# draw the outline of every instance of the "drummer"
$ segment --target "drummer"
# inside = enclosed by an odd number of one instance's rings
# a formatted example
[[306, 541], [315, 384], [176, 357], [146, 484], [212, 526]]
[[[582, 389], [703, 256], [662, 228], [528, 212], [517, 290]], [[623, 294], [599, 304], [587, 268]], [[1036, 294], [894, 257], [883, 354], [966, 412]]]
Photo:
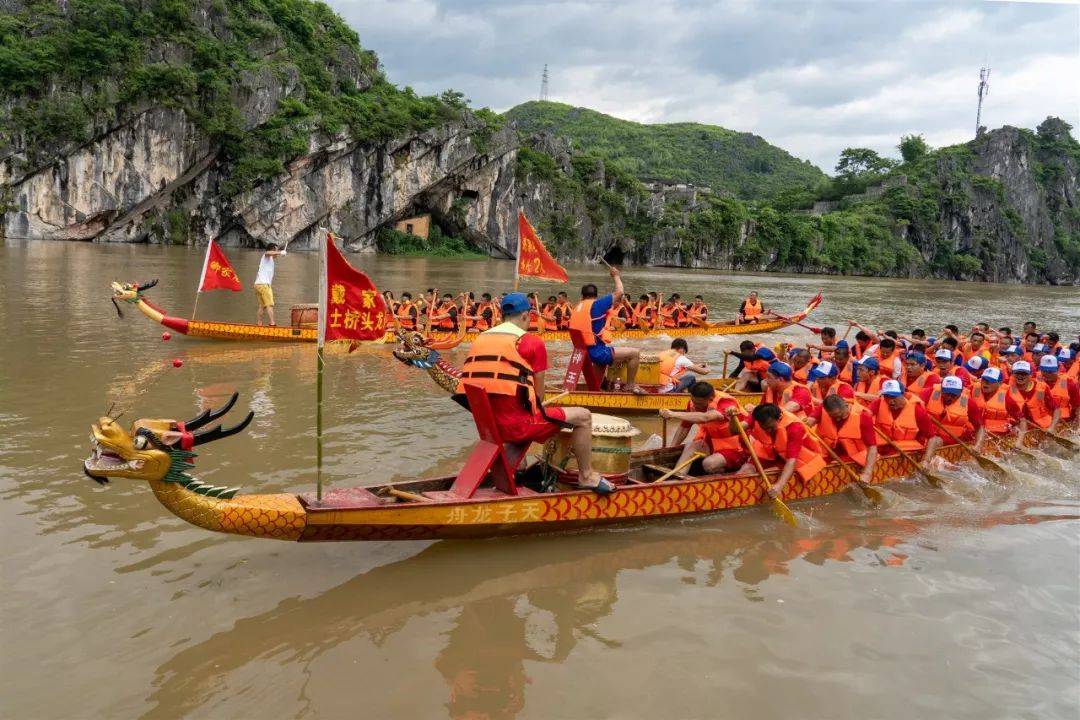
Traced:
[[485, 390], [489, 396], [492, 410], [503, 442], [515, 444], [543, 443], [565, 428], [572, 428], [571, 442], [579, 470], [579, 485], [602, 495], [610, 494], [616, 488], [593, 470], [591, 464], [592, 432], [592, 415], [588, 409], [577, 407], [560, 407], [544, 408], [542, 404], [548, 360], [545, 344], [538, 334], [528, 332], [532, 313], [532, 306], [526, 294], [515, 292], [504, 296], [501, 306], [503, 322], [477, 336], [462, 366], [461, 379], [453, 398], [467, 408], [464, 384], [470, 384]]

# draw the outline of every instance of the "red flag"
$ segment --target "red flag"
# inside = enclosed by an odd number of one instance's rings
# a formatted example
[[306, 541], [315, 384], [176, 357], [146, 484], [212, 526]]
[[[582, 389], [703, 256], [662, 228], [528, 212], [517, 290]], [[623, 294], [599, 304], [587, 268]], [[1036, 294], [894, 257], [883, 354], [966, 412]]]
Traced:
[[328, 234], [325, 258], [325, 297], [321, 299], [325, 314], [323, 320], [325, 341], [346, 340], [355, 342], [377, 340], [383, 337], [390, 319], [384, 299], [368, 276], [352, 267], [336, 247], [332, 234]]
[[568, 277], [566, 272], [551, 256], [522, 211], [519, 211], [519, 236], [518, 275], [551, 279], [561, 282], [568, 282]]
[[242, 287], [237, 275], [224, 253], [215, 241], [211, 239], [205, 256], [202, 277], [198, 288], [198, 292], [221, 289], [240, 291]]

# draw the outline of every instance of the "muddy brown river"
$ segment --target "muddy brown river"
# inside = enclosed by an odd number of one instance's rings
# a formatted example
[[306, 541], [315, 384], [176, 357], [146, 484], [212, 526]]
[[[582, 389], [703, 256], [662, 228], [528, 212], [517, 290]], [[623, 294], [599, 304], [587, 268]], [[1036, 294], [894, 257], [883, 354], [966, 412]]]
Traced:
[[[940, 491], [910, 480], [890, 485], [888, 507], [870, 509], [846, 494], [793, 505], [802, 527], [792, 530], [762, 508], [567, 535], [488, 541], [301, 544], [209, 534], [168, 514], [144, 483], [119, 480], [102, 489], [81, 474], [90, 425], [114, 402], [126, 422], [141, 417], [189, 417], [237, 392], [257, 416], [245, 434], [205, 446], [197, 467], [200, 480], [259, 493], [308, 491], [314, 482], [315, 348], [161, 338], [162, 329], [131, 308], [120, 320], [108, 301], [110, 280], [161, 280], [149, 297], [174, 314], [189, 315], [203, 254], [187, 248], [10, 242], [0, 246], [0, 578], [0, 717], [13, 718], [973, 718], [1063, 718], [1080, 717], [1080, 462], [1046, 453], [1015, 467], [1018, 483], [1005, 487], [965, 467]], [[810, 322], [842, 325], [849, 316], [901, 331], [982, 320], [1017, 327], [1029, 317], [1074, 339], [1080, 328], [1080, 290], [1056, 288], [872, 279], [739, 275], [644, 267], [625, 272], [628, 289], [703, 294], [716, 315], [730, 315], [747, 290], [759, 289], [767, 305], [794, 312], [821, 287], [826, 299]], [[470, 418], [422, 373], [394, 362], [385, 346], [327, 359], [326, 478], [330, 487], [451, 473], [461, 464], [475, 435]], [[510, 262], [351, 257], [383, 289], [506, 290], [513, 279]], [[209, 293], [199, 301], [200, 318], [252, 320], [258, 252], [229, 250], [246, 291]], [[274, 286], [280, 309], [315, 298], [315, 257], [292, 252], [280, 261]], [[715, 366], [739, 338], [691, 339], [691, 357]], [[570, 266], [574, 282], [606, 277], [594, 267]], [[772, 334], [770, 342], [809, 337], [799, 329]], [[659, 424], [635, 419], [648, 436]], [[548, 346], [564, 362], [567, 344]]]

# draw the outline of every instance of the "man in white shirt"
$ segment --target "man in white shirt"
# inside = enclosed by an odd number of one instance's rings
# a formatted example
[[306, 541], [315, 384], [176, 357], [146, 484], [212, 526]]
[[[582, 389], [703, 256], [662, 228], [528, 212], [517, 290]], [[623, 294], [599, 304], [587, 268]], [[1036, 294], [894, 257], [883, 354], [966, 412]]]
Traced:
[[263, 325], [263, 313], [265, 308], [268, 317], [270, 326], [275, 326], [274, 307], [274, 300], [272, 288], [272, 284], [275, 268], [275, 257], [287, 255], [286, 250], [279, 250], [279, 246], [271, 242], [260, 260], [259, 269], [254, 283], [254, 287], [259, 303], [257, 314], [257, 325]]
[[661, 392], [667, 393], [674, 392], [687, 392], [689, 387], [697, 381], [697, 377], [692, 373], [708, 374], [709, 370], [707, 364], [697, 365], [687, 356], [688, 346], [685, 340], [680, 337], [672, 341], [670, 349], [660, 353], [660, 360]]

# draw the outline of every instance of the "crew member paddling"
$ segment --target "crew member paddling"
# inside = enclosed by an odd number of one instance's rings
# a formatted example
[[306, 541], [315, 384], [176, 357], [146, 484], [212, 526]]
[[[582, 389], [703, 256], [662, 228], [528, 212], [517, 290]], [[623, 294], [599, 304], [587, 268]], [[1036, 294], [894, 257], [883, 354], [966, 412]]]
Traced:
[[[950, 376], [943, 379], [938, 386], [925, 388], [921, 398], [930, 416], [937, 420], [951, 434], [965, 441], [977, 440], [976, 434], [983, 424], [982, 413], [978, 405], [972, 402], [970, 389], [966, 388], [957, 376]], [[939, 429], [937, 434], [943, 442], [952, 442], [948, 435]]]
[[854, 386], [856, 398], [866, 402], [873, 402], [878, 396], [886, 378], [879, 374], [879, 365], [877, 359], [873, 357], [867, 357], [858, 363], [857, 374], [857, 380]]
[[770, 364], [767, 372], [762, 402], [766, 404], [774, 404], [802, 419], [812, 409], [813, 403], [809, 390], [804, 386], [798, 385], [792, 382], [792, 368], [785, 362], [775, 361]]
[[591, 412], [580, 407], [544, 408], [541, 403], [545, 386], [545, 374], [548, 367], [546, 346], [538, 335], [527, 333], [532, 307], [524, 293], [512, 293], [505, 296], [502, 305], [504, 322], [480, 334], [473, 343], [462, 367], [462, 376], [454, 398], [465, 405], [464, 384], [476, 385], [488, 393], [502, 440], [513, 444], [543, 443], [564, 428], [573, 427], [571, 442], [578, 466], [580, 485], [603, 495], [614, 491], [614, 486], [591, 469]]
[[810, 372], [808, 378], [810, 385], [809, 389], [815, 408], [819, 407], [829, 395], [839, 395], [849, 401], [854, 401], [854, 390], [850, 384], [839, 379], [839, 373], [835, 363], [828, 361], [821, 361]]
[[688, 475], [714, 474], [732, 471], [744, 465], [749, 458], [733, 423], [740, 421], [745, 422], [747, 418], [736, 399], [725, 393], [717, 391], [711, 384], [702, 381], [694, 384], [690, 390], [690, 400], [685, 411], [660, 410], [660, 417], [682, 421], [673, 439], [673, 445], [679, 445], [685, 440], [692, 425], [697, 425], [698, 431], [694, 440], [686, 445], [676, 465], [680, 465], [695, 453], [702, 453], [707, 456], [691, 464]]
[[1040, 378], [1047, 385], [1051, 396], [1055, 403], [1061, 421], [1069, 421], [1075, 417], [1078, 409], [1080, 409], [1080, 388], [1075, 380], [1060, 373], [1060, 365], [1057, 358], [1051, 355], [1044, 355], [1040, 361]]
[[904, 360], [904, 375], [901, 383], [910, 391], [921, 396], [923, 389], [939, 384], [942, 378], [936, 373], [928, 371], [926, 357], [920, 352], [910, 352]]
[[878, 455], [877, 440], [872, 413], [860, 404], [849, 401], [839, 394], [833, 394], [826, 397], [821, 406], [815, 407], [807, 421], [809, 425], [816, 426], [816, 431], [821, 440], [837, 451], [843, 460], [854, 462], [861, 467], [861, 480], [865, 483], [871, 482]]
[[[868, 407], [875, 420], [875, 427], [881, 430], [893, 443], [906, 452], [918, 452], [924, 450], [930, 440], [936, 436], [936, 429], [920, 399], [906, 393], [898, 381], [888, 380], [883, 383], [879, 398], [873, 401]], [[882, 452], [888, 454], [891, 450], [887, 443], [879, 442], [882, 447]], [[923, 456], [924, 462], [930, 458]]]
[[765, 311], [756, 291], [751, 291], [748, 296], [742, 303], [740, 307], [736, 324], [759, 323], [763, 318]]
[[[822, 455], [823, 450], [809, 437], [805, 427], [793, 414], [784, 411], [776, 404], [764, 403], [754, 408], [751, 414], [751, 422], [748, 428], [755, 452], [761, 461], [782, 468], [776, 482], [769, 487], [768, 494], [772, 497], [780, 497], [793, 475], [797, 474], [804, 484], [810, 482], [827, 464]], [[747, 463], [739, 470], [740, 474], [752, 474], [756, 469]]]
[[617, 269], [612, 267], [610, 273], [615, 285], [613, 293], [597, 298], [598, 292], [596, 285], [590, 283], [582, 287], [582, 301], [571, 311], [570, 328], [580, 332], [584, 340], [590, 360], [598, 366], [604, 367], [627, 363], [627, 382], [632, 392], [643, 394], [644, 392], [636, 382], [636, 377], [640, 360], [640, 350], [632, 347], [611, 347], [611, 333], [606, 331], [607, 315], [616, 302], [621, 301], [624, 293], [621, 275]]
[[1023, 417], [1023, 409], [1009, 393], [1009, 388], [1003, 384], [1003, 375], [999, 368], [989, 368], [982, 373], [979, 386], [972, 394], [972, 402], [977, 408], [983, 419], [983, 432], [977, 438], [975, 445], [977, 450], [981, 448], [987, 432], [999, 437], [1012, 431], [1013, 427], [1019, 424]]
[[398, 323], [403, 330], [412, 331], [418, 329], [418, 322], [419, 312], [412, 299], [412, 294], [408, 292], [403, 292], [400, 303], [398, 303], [395, 313]]
[[1042, 430], [1052, 432], [1060, 416], [1054, 397], [1050, 394], [1050, 389], [1043, 381], [1032, 378], [1031, 365], [1026, 361], [1019, 361], [1013, 365], [1010, 387], [1010, 393], [1016, 402], [1023, 407], [1025, 417], [1019, 427], [1021, 435], [1027, 432], [1029, 422]]

